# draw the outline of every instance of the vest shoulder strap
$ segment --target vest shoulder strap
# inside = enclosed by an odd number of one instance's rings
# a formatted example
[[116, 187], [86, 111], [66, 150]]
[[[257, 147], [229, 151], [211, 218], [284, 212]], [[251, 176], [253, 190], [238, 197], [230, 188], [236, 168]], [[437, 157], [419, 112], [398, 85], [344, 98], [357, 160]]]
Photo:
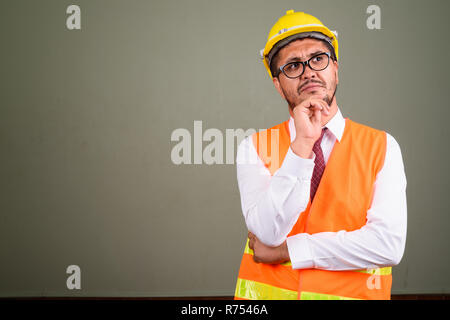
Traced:
[[252, 135], [252, 140], [259, 157], [272, 175], [279, 169], [289, 148], [290, 144], [289, 120], [287, 120], [271, 128], [260, 131]]

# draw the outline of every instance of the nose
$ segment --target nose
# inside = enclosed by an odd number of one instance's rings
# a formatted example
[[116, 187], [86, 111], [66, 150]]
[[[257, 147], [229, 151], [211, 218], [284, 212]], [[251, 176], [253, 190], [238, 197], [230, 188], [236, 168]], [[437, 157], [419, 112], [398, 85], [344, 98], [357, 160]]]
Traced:
[[302, 80], [312, 79], [316, 78], [316, 71], [312, 70], [309, 66], [310, 65], [306, 65], [303, 73], [301, 77]]

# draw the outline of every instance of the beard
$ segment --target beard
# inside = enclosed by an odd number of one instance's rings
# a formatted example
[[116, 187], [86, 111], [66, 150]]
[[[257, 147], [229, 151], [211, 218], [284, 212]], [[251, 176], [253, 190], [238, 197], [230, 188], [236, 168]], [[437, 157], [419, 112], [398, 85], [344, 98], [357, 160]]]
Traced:
[[[301, 90], [307, 85], [312, 83], [316, 83], [320, 84], [325, 88], [327, 87], [326, 86], [323, 82], [315, 80], [313, 81], [309, 81], [303, 84], [297, 88], [297, 90], [296, 94], [297, 95], [286, 93], [283, 88], [283, 92], [290, 108], [292, 110], [298, 105], [304, 101], [310, 97], [302, 98], [301, 97]], [[330, 106], [334, 99], [337, 91], [337, 85], [335, 80], [334, 82], [334, 88], [333, 93], [331, 96], [329, 93], [325, 92], [322, 97], [322, 101], [323, 100]], [[317, 94], [313, 90], [312, 95]]]

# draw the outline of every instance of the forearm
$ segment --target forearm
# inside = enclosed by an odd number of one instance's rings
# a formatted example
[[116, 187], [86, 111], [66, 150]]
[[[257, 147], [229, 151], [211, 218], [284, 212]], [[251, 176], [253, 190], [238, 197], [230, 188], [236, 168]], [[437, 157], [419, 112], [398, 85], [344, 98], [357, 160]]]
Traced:
[[[247, 227], [252, 232], [265, 244], [271, 246], [277, 246], [286, 240], [287, 235], [295, 224], [298, 218], [300, 213], [306, 209], [309, 199], [310, 180], [314, 166], [313, 159], [303, 159], [294, 154], [292, 150], [289, 150], [280, 169], [272, 176], [270, 174], [259, 159], [252, 164], [248, 164], [238, 161], [237, 168], [238, 181], [241, 197], [242, 208]], [[251, 149], [251, 145], [246, 147]]]
[[326, 232], [310, 235], [305, 233], [296, 235], [287, 239], [287, 244], [292, 265], [294, 269], [301, 269], [314, 268], [333, 271], [365, 269], [379, 267], [393, 266], [399, 263], [403, 254], [405, 243], [406, 234], [389, 234], [377, 231], [370, 226], [366, 226], [358, 230], [349, 232], [345, 231], [333, 232]]
[[329, 270], [342, 270], [363, 269], [376, 267], [391, 266], [398, 264], [402, 257], [406, 240], [407, 213], [406, 190], [406, 180], [400, 148], [394, 139], [388, 134], [386, 158], [384, 166], [378, 174], [374, 187], [374, 192], [371, 206], [367, 213], [367, 222], [362, 228], [353, 231], [325, 232], [313, 234], [300, 234], [286, 239], [293, 268], [299, 269], [308, 268], [315, 268]]

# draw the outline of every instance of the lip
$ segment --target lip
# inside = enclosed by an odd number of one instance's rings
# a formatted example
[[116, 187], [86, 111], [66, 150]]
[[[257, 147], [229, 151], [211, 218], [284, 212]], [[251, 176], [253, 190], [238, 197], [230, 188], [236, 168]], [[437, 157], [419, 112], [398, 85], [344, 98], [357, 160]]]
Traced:
[[319, 88], [323, 88], [323, 86], [319, 84], [311, 84], [309, 85], [308, 85], [301, 89], [302, 93], [303, 91], [307, 91], [313, 89]]

